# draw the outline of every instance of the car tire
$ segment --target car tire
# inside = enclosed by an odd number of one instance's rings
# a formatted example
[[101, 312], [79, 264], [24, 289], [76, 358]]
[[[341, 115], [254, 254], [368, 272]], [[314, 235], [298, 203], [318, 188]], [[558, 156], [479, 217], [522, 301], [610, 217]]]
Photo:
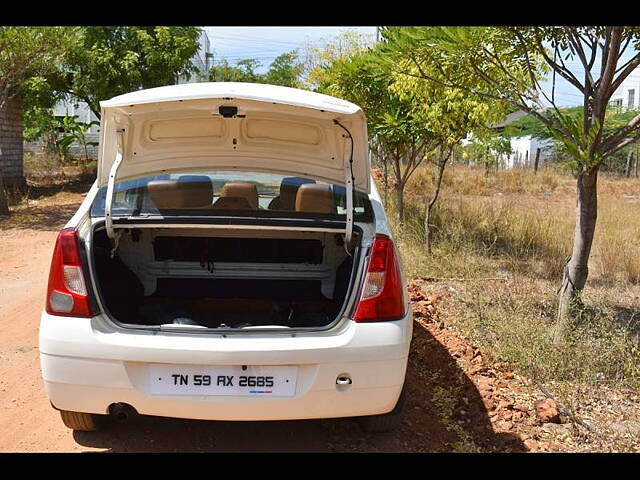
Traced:
[[101, 429], [106, 422], [106, 415], [101, 415], [81, 412], [77, 412], [60, 410], [61, 418], [65, 426], [76, 431], [96, 431]]
[[397, 429], [402, 423], [404, 407], [406, 402], [407, 392], [406, 383], [402, 389], [400, 396], [393, 410], [386, 414], [362, 417], [359, 418], [360, 427], [366, 432], [375, 433], [379, 433], [388, 432]]

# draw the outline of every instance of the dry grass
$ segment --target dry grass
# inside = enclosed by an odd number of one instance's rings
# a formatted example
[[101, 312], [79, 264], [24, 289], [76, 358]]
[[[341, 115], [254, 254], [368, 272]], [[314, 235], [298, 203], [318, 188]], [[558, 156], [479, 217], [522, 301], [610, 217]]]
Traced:
[[[483, 171], [458, 166], [446, 173], [446, 182], [433, 218], [436, 256], [458, 254], [462, 251], [473, 251], [476, 255], [492, 258], [513, 258], [526, 261], [525, 271], [543, 278], [554, 279], [560, 274], [570, 253], [575, 219], [575, 180], [569, 176], [546, 170], [535, 175], [532, 171], [520, 170], [493, 172], [487, 177]], [[621, 281], [640, 284], [640, 179], [618, 180], [602, 176], [599, 186], [599, 217], [590, 264], [591, 279], [598, 282], [614, 282]], [[408, 246], [412, 258], [422, 252], [424, 208], [424, 195], [433, 191], [432, 170], [421, 168], [407, 187], [405, 223], [398, 232]], [[389, 204], [389, 209], [392, 213], [395, 207]]]
[[603, 195], [600, 200], [599, 207], [599, 218], [594, 247], [594, 262], [598, 270], [596, 274], [599, 278], [603, 278], [615, 281], [621, 281], [636, 284], [640, 284], [640, 197]]
[[[464, 166], [450, 166], [445, 172], [443, 183], [445, 189], [450, 192], [467, 195], [493, 195], [497, 193], [526, 193], [530, 194], [561, 191], [567, 192], [572, 191], [574, 181], [570, 177], [552, 170], [541, 170], [536, 174], [532, 170], [516, 169], [512, 170], [490, 171], [488, 175], [484, 169], [477, 169]], [[436, 169], [425, 166], [415, 172], [409, 182], [408, 189], [412, 191], [422, 191], [426, 188], [432, 190], [434, 180], [433, 175]]]
[[95, 162], [85, 165], [62, 165], [57, 161], [42, 156], [37, 158], [27, 155], [25, 159], [25, 175], [27, 183], [26, 188], [6, 189], [11, 215], [0, 218], [0, 230], [13, 228], [58, 229], [74, 214], [79, 205], [78, 194], [87, 192], [95, 178]]
[[96, 161], [87, 162], [74, 160], [67, 160], [62, 163], [58, 158], [43, 154], [34, 155], [27, 153], [24, 158], [24, 168], [25, 176], [29, 185], [38, 187], [42, 186], [46, 187], [50, 187], [59, 185], [62, 186], [70, 182], [79, 181], [85, 182], [95, 178], [97, 165]]
[[[557, 302], [556, 294], [564, 264], [570, 253], [575, 219], [575, 181], [571, 176], [551, 171], [534, 172], [521, 170], [493, 172], [486, 176], [484, 171], [457, 166], [448, 171], [434, 219], [434, 255], [426, 256], [423, 243], [424, 196], [433, 192], [433, 170], [424, 166], [407, 186], [405, 223], [393, 227], [408, 275], [469, 279], [464, 282], [448, 282], [453, 295], [442, 307], [442, 316], [448, 323], [454, 323], [477, 343], [486, 348], [499, 360], [513, 363], [530, 377], [545, 382], [557, 381], [583, 385], [607, 384], [640, 389], [640, 214], [640, 179], [621, 180], [602, 175], [599, 182], [599, 217], [590, 264], [590, 278], [584, 293], [585, 309], [575, 321], [571, 334], [564, 345], [554, 346], [548, 333], [555, 318]], [[483, 279], [502, 276], [506, 281], [492, 282]], [[391, 204], [388, 208], [391, 218], [395, 207]]]

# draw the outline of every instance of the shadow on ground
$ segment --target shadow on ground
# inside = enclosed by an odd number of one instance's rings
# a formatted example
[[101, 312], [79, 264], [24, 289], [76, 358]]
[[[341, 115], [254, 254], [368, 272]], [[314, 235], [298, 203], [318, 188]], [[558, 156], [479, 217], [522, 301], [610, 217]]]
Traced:
[[81, 177], [68, 180], [64, 182], [56, 183], [45, 183], [31, 184], [18, 188], [7, 188], [7, 193], [9, 205], [14, 206], [26, 197], [31, 200], [42, 200], [64, 192], [72, 194], [77, 193], [84, 193], [88, 191], [95, 179], [95, 174], [91, 177]]
[[117, 452], [178, 451], [265, 452], [288, 451], [342, 452], [355, 451], [369, 452], [490, 451], [526, 451], [517, 436], [494, 432], [480, 394], [473, 383], [459, 367], [446, 348], [425, 328], [416, 321], [407, 377], [409, 392], [403, 425], [397, 431], [381, 434], [363, 433], [354, 419], [339, 419], [271, 422], [240, 422], [200, 421], [141, 416], [123, 425], [110, 425], [101, 432], [74, 432], [75, 441], [81, 445]]
[[69, 203], [71, 204], [40, 206], [26, 207], [16, 211], [13, 211], [11, 215], [7, 217], [0, 218], [0, 230], [12, 228], [47, 230], [60, 230], [66, 223], [77, 211], [81, 203]]
[[0, 230], [14, 228], [48, 230], [59, 230], [76, 212], [85, 194], [90, 189], [93, 179], [74, 180], [61, 185], [28, 186], [8, 192], [9, 202], [11, 206], [11, 215], [4, 217], [0, 217]]

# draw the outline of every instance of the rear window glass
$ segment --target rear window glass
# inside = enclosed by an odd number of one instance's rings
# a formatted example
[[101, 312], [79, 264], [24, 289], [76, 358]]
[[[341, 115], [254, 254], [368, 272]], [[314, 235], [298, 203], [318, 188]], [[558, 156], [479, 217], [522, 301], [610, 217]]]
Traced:
[[[166, 216], [177, 215], [200, 216], [223, 215], [258, 216], [294, 216], [306, 217], [310, 215], [337, 218], [346, 216], [346, 190], [344, 186], [325, 183], [308, 178], [251, 172], [227, 171], [154, 175], [130, 181], [117, 182], [114, 189], [113, 216], [161, 215]], [[371, 206], [366, 194], [355, 192], [354, 199], [355, 218], [364, 221], [371, 217]], [[97, 217], [104, 216], [106, 186], [99, 190], [92, 207], [91, 215]]]

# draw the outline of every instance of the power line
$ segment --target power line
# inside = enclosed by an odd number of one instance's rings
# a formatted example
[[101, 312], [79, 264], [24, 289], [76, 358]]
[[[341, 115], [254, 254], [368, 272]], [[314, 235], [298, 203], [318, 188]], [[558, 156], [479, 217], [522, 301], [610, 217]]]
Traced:
[[237, 63], [244, 60], [255, 60], [259, 62], [263, 62], [272, 61], [279, 57], [281, 55], [265, 56], [255, 57], [251, 56], [231, 57], [219, 56], [215, 63], [219, 64], [224, 61], [232, 63]]
[[274, 40], [267, 39], [263, 40], [247, 37], [229, 37], [231, 36], [223, 37], [211, 35], [208, 37], [215, 39], [225, 41], [245, 42], [265, 44], [278, 44], [285, 45], [300, 46], [302, 42], [290, 42]]

